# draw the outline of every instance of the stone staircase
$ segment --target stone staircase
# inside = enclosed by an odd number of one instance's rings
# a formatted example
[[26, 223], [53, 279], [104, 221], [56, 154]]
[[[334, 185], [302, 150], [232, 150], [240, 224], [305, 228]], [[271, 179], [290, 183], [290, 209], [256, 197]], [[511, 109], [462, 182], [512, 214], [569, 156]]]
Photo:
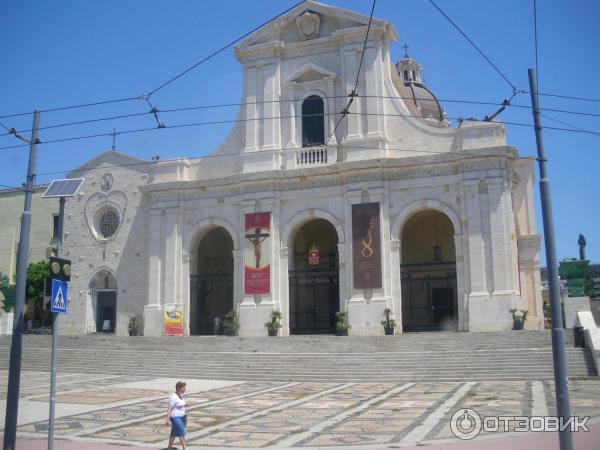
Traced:
[[[379, 382], [497, 380], [537, 380], [554, 378], [550, 331], [513, 331], [492, 333], [454, 333], [448, 332], [408, 333], [392, 336], [365, 337], [295, 336], [283, 338], [205, 337], [196, 336], [181, 338], [119, 337], [111, 335], [60, 336], [58, 342], [58, 372], [127, 374], [190, 379], [256, 380], [284, 381]], [[50, 371], [51, 336], [26, 335], [23, 339], [22, 370]], [[566, 349], [569, 378], [598, 377], [589, 349], [575, 348], [572, 334], [567, 332]], [[1, 337], [0, 342], [0, 371], [8, 368], [11, 337]]]

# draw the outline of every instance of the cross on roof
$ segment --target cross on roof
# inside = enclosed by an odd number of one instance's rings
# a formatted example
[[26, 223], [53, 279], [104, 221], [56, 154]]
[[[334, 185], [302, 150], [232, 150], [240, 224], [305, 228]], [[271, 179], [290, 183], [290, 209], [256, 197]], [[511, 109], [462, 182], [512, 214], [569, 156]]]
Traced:
[[113, 140], [112, 143], [112, 150], [115, 151], [116, 151], [116, 138], [119, 133], [116, 132], [116, 129], [113, 129], [113, 132], [109, 134], [111, 135]]
[[405, 51], [404, 59], [405, 58], [409, 58], [409, 56], [407, 50], [410, 47], [406, 42], [403, 47]]

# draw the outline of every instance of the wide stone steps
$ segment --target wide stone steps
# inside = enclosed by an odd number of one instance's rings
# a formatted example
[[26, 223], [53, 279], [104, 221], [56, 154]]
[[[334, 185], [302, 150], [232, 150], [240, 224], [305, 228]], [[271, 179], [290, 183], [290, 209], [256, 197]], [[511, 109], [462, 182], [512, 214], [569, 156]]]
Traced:
[[[550, 333], [546, 331], [534, 332], [521, 331], [498, 333], [414, 333], [391, 336], [367, 337], [295, 336], [286, 338], [198, 337], [175, 338], [120, 337], [110, 335], [58, 336], [58, 372], [89, 372], [146, 375], [165, 377], [287, 381], [434, 381], [551, 379], [553, 375], [552, 354]], [[51, 336], [25, 335], [23, 341], [22, 370], [49, 371]], [[566, 353], [570, 378], [596, 377], [591, 353], [586, 349], [573, 348], [573, 337], [567, 334]], [[8, 369], [10, 337], [0, 338], [0, 369]]]

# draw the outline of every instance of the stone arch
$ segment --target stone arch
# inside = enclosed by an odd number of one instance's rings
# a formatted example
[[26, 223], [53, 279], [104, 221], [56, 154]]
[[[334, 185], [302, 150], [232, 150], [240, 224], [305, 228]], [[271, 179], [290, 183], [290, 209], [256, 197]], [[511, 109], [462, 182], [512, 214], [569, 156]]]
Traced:
[[225, 314], [233, 308], [234, 289], [234, 278], [236, 271], [234, 254], [237, 244], [237, 234], [228, 222], [217, 219], [208, 219], [198, 223], [199, 228], [189, 240], [187, 248], [191, 257], [189, 259], [189, 282], [188, 321], [190, 335], [219, 333], [223, 327], [216, 327], [215, 323], [217, 316], [220, 324]]
[[209, 219], [204, 219], [195, 224], [195, 231], [187, 236], [183, 246], [184, 251], [189, 255], [193, 255], [203, 237], [213, 228], [220, 227], [224, 228], [229, 234], [233, 242], [233, 247], [234, 251], [239, 249], [239, 236], [234, 226], [224, 219], [216, 218], [207, 218]]
[[424, 200], [418, 200], [405, 207], [397, 216], [393, 223], [391, 230], [391, 234], [392, 240], [401, 240], [401, 231], [409, 219], [420, 211], [427, 210], [434, 210], [445, 214], [452, 223], [454, 230], [454, 235], [458, 235], [462, 234], [460, 221], [459, 217], [451, 207], [440, 201], [431, 199]]
[[119, 281], [114, 271], [106, 266], [103, 266], [96, 269], [89, 278], [88, 285], [90, 302], [89, 307], [91, 321], [95, 324], [92, 328], [97, 332], [115, 332], [117, 328], [117, 323], [118, 293]]
[[428, 200], [415, 203], [404, 209], [394, 222], [393, 235], [397, 236], [401, 244], [400, 263], [400, 283], [402, 307], [402, 326], [404, 331], [457, 330], [460, 322], [459, 290], [461, 290], [457, 274], [461, 268], [457, 261], [456, 237], [460, 230], [458, 218], [448, 206], [440, 202]]
[[343, 244], [345, 241], [344, 229], [342, 223], [333, 215], [325, 210], [317, 209], [306, 209], [295, 214], [288, 222], [281, 236], [281, 244], [285, 247], [292, 248], [296, 232], [305, 224], [310, 221], [316, 219], [323, 219], [331, 223], [337, 232], [338, 240], [338, 244]]

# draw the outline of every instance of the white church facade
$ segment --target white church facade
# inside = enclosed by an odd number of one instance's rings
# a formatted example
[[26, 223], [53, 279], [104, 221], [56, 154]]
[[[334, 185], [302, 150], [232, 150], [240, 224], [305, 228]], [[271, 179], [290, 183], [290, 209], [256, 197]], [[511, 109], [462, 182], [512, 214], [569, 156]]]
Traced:
[[533, 159], [519, 157], [516, 149], [506, 144], [504, 126], [494, 122], [464, 122], [454, 129], [444, 117], [442, 106], [422, 82], [420, 64], [407, 56], [394, 65], [387, 45], [397, 38], [393, 24], [373, 18], [356, 93], [344, 117], [340, 118], [355, 84], [369, 17], [308, 0], [246, 38], [234, 50], [244, 72], [243, 96], [237, 122], [224, 142], [208, 157], [194, 160], [180, 159], [150, 163], [110, 150], [70, 173], [86, 179], [77, 197], [67, 201], [63, 255], [74, 263], [69, 292], [69, 313], [61, 321], [61, 333], [80, 334], [100, 331], [108, 320], [110, 331], [126, 335], [129, 318], [135, 316], [145, 337], [163, 335], [165, 305], [176, 305], [183, 316], [184, 335], [213, 334], [215, 319], [234, 309], [239, 315], [241, 336], [264, 336], [271, 311], [283, 313], [281, 335], [335, 333], [336, 312], [347, 312], [351, 335], [382, 335], [382, 311], [390, 307], [397, 324], [396, 333], [425, 330], [489, 331], [512, 329], [511, 308], [529, 310], [526, 328], [544, 328], [539, 271], [540, 238], [536, 231], [533, 198]]

